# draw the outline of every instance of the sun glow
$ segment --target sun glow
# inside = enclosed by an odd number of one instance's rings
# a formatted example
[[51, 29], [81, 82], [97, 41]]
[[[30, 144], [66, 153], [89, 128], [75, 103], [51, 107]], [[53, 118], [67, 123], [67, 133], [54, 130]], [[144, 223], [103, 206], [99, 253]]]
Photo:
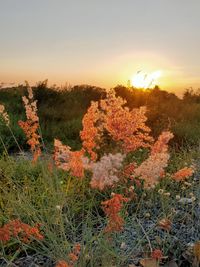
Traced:
[[148, 74], [141, 71], [138, 71], [133, 77], [131, 80], [131, 85], [137, 88], [144, 88], [142, 89], [152, 88], [156, 85], [158, 85], [158, 79], [161, 75], [161, 71], [158, 70], [158, 71], [153, 72]]

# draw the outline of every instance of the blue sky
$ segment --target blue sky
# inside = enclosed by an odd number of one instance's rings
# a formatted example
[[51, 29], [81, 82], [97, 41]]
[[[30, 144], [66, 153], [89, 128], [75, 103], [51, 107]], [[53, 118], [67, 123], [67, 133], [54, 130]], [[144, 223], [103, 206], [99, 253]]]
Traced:
[[99, 0], [0, 0], [0, 82], [15, 82], [19, 83], [28, 80], [32, 83], [48, 78], [50, 83], [64, 84], [66, 82], [73, 84], [87, 83], [107, 87], [112, 87], [119, 83], [124, 84], [139, 70], [146, 72], [161, 70], [160, 86], [171, 91], [176, 91], [192, 86], [196, 88], [200, 87], [200, 55], [199, 51], [200, 43], [200, 0]]

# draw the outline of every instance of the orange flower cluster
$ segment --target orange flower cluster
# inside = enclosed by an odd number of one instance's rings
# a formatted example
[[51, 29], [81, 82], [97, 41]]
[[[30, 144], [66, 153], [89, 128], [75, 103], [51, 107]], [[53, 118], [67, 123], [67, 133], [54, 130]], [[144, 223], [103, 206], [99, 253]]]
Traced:
[[145, 107], [135, 108], [130, 111], [128, 107], [123, 106], [127, 103], [122, 98], [116, 97], [114, 92], [112, 91], [108, 93], [107, 98], [100, 101], [100, 106], [103, 112], [104, 118], [104, 127], [111, 136], [113, 140], [120, 144], [125, 152], [129, 152], [134, 151], [140, 147], [149, 147], [149, 145], [153, 140], [153, 138], [149, 136], [150, 128], [145, 125], [147, 118], [145, 115], [146, 109]]
[[0, 229], [0, 241], [2, 241], [4, 243], [8, 242], [11, 238], [17, 238], [23, 242], [26, 243], [30, 243], [32, 238], [36, 239], [41, 240], [43, 239], [43, 235], [41, 235], [41, 234], [38, 227], [40, 226], [38, 225], [31, 227], [30, 225], [23, 223], [19, 220], [14, 220], [6, 224], [2, 227]]
[[157, 184], [160, 177], [164, 176], [164, 168], [166, 168], [168, 164], [168, 161], [170, 156], [168, 152], [168, 143], [171, 138], [173, 138], [173, 134], [171, 132], [167, 131], [162, 133], [152, 147], [150, 155], [140, 166], [136, 168], [133, 174], [133, 177], [139, 177], [143, 179], [144, 181], [144, 187], [146, 188], [150, 188]]
[[133, 178], [131, 176], [134, 172], [134, 171], [136, 168], [136, 163], [134, 162], [131, 163], [125, 166], [122, 174], [125, 178]]
[[160, 249], [157, 249], [153, 250], [151, 254], [151, 258], [154, 259], [159, 260], [163, 258], [163, 254], [161, 250]]
[[[80, 133], [83, 148], [79, 151], [71, 151], [71, 148], [62, 144], [59, 140], [55, 140], [55, 153], [54, 158], [57, 166], [65, 170], [70, 171], [72, 175], [83, 178], [84, 174], [84, 169], [89, 169], [92, 173], [91, 187], [103, 190], [105, 187], [110, 186], [119, 181], [117, 174], [122, 166], [123, 160], [126, 154], [141, 147], [151, 147], [150, 156], [138, 166], [132, 164], [127, 167], [122, 174], [126, 180], [128, 176], [138, 183], [138, 178], [144, 179], [144, 188], [152, 188], [158, 183], [160, 178], [164, 176], [170, 155], [168, 151], [168, 143], [174, 135], [169, 131], [165, 131], [159, 136], [157, 141], [152, 146], [153, 138], [149, 135], [150, 129], [146, 124], [145, 107], [130, 110], [123, 106], [127, 103], [121, 98], [116, 96], [114, 91], [109, 91], [106, 98], [97, 102], [93, 102], [85, 115], [83, 119], [83, 129]], [[125, 154], [118, 153], [114, 155], [111, 153], [102, 157], [97, 162], [97, 153], [103, 143], [104, 137], [108, 135], [122, 148]], [[191, 169], [184, 169], [174, 174], [174, 179], [178, 180], [188, 176], [192, 173]], [[123, 155], [123, 159], [117, 156], [118, 154]], [[90, 159], [84, 156], [90, 156]], [[116, 159], [113, 161], [113, 156]]]
[[129, 199], [124, 197], [120, 194], [114, 194], [113, 192], [112, 197], [112, 198], [108, 200], [101, 203], [102, 205], [102, 207], [105, 213], [108, 217], [108, 223], [105, 229], [105, 232], [110, 233], [110, 232], [121, 231], [123, 228], [124, 223], [124, 219], [119, 214], [123, 206], [123, 203], [125, 203], [129, 201]]
[[186, 167], [184, 168], [183, 168], [178, 171], [174, 174], [173, 174], [172, 178], [177, 181], [182, 181], [192, 176], [194, 172], [194, 170], [195, 169]]
[[87, 112], [84, 116], [82, 122], [83, 126], [83, 130], [80, 132], [80, 136], [82, 141], [82, 145], [85, 151], [91, 156], [91, 160], [95, 160], [97, 159], [97, 155], [95, 151], [98, 148], [97, 143], [98, 143], [100, 139], [100, 135], [98, 127], [96, 127], [96, 124], [99, 119], [99, 113], [98, 106], [98, 102], [91, 102], [91, 106], [89, 107]]
[[5, 108], [3, 104], [2, 106], [0, 103], [0, 116], [2, 117], [6, 124], [8, 126], [10, 123], [9, 117], [6, 111], [5, 112]]
[[[151, 142], [153, 141], [153, 138], [149, 136], [150, 128], [145, 125], [147, 119], [145, 115], [145, 108], [134, 109], [131, 111], [126, 107], [124, 107], [126, 101], [119, 97], [116, 97], [114, 91], [110, 91], [107, 95], [107, 98], [98, 102], [93, 102], [89, 108], [82, 121], [83, 125], [83, 130], [79, 133], [82, 141], [82, 150], [72, 152], [70, 146], [64, 146], [60, 141], [55, 139], [54, 145], [55, 149], [54, 157], [56, 165], [64, 170], [69, 171], [75, 176], [80, 177], [84, 177], [84, 169], [88, 169], [92, 171], [91, 187], [102, 190], [107, 186], [112, 186], [115, 181], [116, 183], [119, 179], [116, 175], [117, 171], [122, 167], [122, 162], [125, 156], [119, 153], [115, 154], [104, 155], [99, 161], [96, 161], [98, 157], [97, 154], [98, 150], [100, 149], [104, 139], [104, 134], [110, 136], [123, 150], [126, 153], [133, 151], [140, 147], [149, 147]], [[90, 155], [90, 159], [83, 156], [86, 156]]]
[[70, 252], [68, 256], [69, 256], [71, 264], [75, 264], [75, 261], [76, 263], [80, 254], [81, 246], [78, 242], [73, 248], [73, 250], [71, 253]]
[[84, 161], [83, 154], [84, 154], [83, 150], [77, 151], [70, 151], [71, 148], [68, 146], [63, 145], [62, 142], [57, 139], [55, 139], [54, 142], [54, 146], [55, 150], [54, 153], [54, 157], [55, 163], [57, 167], [66, 171], [71, 171], [71, 174], [74, 176], [81, 178], [83, 178], [84, 174]]
[[90, 154], [92, 160], [96, 160], [97, 156], [96, 153], [100, 146], [102, 139], [104, 133], [107, 132], [111, 137], [115, 141], [121, 146], [124, 152], [128, 152], [133, 151], [140, 147], [149, 147], [151, 142], [153, 141], [153, 138], [149, 136], [150, 128], [145, 125], [147, 118], [145, 115], [146, 110], [145, 107], [137, 108], [130, 111], [127, 107], [124, 106], [126, 102], [120, 97], [116, 97], [114, 91], [110, 91], [107, 95], [106, 99], [102, 100], [98, 103], [99, 102], [93, 102], [91, 106], [88, 110], [83, 119], [83, 130], [80, 135], [82, 140], [84, 149]]
[[39, 119], [37, 115], [37, 103], [36, 99], [34, 102], [33, 97], [33, 95], [32, 88], [28, 86], [28, 98], [24, 96], [25, 97], [22, 97], [24, 103], [26, 114], [27, 119], [24, 123], [24, 121], [19, 121], [18, 123], [24, 132], [26, 136], [28, 141], [27, 142], [30, 147], [33, 154], [33, 162], [36, 162], [40, 155], [41, 155], [40, 140], [40, 135], [36, 132], [38, 132], [39, 124]]
[[78, 242], [73, 248], [72, 252], [71, 253], [70, 252], [68, 256], [70, 260], [70, 264], [69, 265], [66, 261], [62, 260], [58, 261], [56, 265], [56, 267], [73, 267], [74, 265], [78, 260], [80, 254], [81, 246]]
[[69, 267], [71, 266], [67, 263], [65, 263], [67, 262], [63, 260], [59, 260], [56, 265], [56, 267]]

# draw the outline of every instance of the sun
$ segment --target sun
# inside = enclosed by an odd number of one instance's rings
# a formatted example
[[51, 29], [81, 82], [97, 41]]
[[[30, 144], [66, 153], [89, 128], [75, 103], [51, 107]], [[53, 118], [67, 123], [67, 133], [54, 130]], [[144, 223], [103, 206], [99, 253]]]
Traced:
[[141, 71], [139, 71], [135, 74], [131, 80], [131, 84], [133, 87], [145, 89], [149, 88], [153, 88], [156, 85], [158, 85], [158, 80], [161, 75], [161, 71], [158, 70], [154, 72], [148, 74]]

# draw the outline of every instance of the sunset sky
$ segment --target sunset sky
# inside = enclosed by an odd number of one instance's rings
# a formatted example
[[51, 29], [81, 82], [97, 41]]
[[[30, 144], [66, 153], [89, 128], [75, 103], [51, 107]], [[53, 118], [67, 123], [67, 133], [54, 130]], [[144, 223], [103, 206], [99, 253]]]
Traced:
[[147, 73], [160, 70], [162, 74], [158, 82], [161, 88], [178, 93], [186, 88], [191, 87], [195, 89], [200, 87], [200, 0], [79, 0], [0, 0], [0, 82], [8, 83], [12, 82], [21, 83], [25, 80], [34, 83], [48, 78], [50, 84], [55, 83], [59, 85], [67, 83], [73, 84], [90, 84], [108, 88], [120, 84], [126, 85], [128, 80], [132, 78], [136, 72], [141, 70]]

